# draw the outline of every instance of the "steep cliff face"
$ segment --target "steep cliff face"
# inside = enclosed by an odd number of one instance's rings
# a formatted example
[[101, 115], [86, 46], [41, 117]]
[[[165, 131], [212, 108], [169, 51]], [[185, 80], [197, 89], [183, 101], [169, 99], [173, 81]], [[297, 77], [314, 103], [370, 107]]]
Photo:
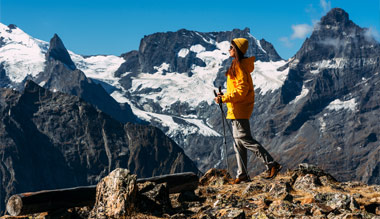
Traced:
[[0, 108], [1, 121], [0, 126], [0, 154], [2, 158], [0, 164], [1, 187], [0, 196], [1, 203], [0, 212], [4, 210], [4, 203], [11, 194], [23, 192], [95, 184], [112, 170], [118, 167], [127, 168], [140, 177], [187, 171], [199, 172], [197, 168], [177, 144], [165, 136], [163, 132], [154, 127], [129, 123], [124, 125], [75, 96], [67, 95], [60, 92], [52, 92], [40, 87], [32, 81], [28, 81], [23, 92], [19, 93], [10, 89], [1, 89]]

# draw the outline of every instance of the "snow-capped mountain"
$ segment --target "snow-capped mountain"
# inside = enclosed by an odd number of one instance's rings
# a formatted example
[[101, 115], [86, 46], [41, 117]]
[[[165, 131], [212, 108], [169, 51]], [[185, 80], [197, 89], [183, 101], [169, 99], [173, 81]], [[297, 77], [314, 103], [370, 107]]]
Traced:
[[[88, 57], [90, 63], [86, 63], [85, 58], [67, 51], [61, 39], [55, 34], [49, 43], [35, 39], [22, 31], [13, 24], [8, 27], [1, 24], [0, 34], [2, 43], [0, 49], [1, 53], [0, 60], [0, 68], [2, 83], [2, 87], [8, 87], [22, 90], [26, 79], [32, 79], [41, 86], [48, 89], [78, 96], [97, 107], [104, 112], [124, 123], [129, 122], [136, 122], [136, 118], [133, 114], [128, 104], [121, 104], [115, 101], [107, 92], [108, 87], [99, 85], [96, 78], [92, 79], [87, 77], [84, 72], [77, 68], [71, 57], [74, 57], [76, 62], [85, 70], [91, 69], [99, 75], [103, 76], [108, 74], [113, 70], [112, 65], [120, 65], [121, 59], [114, 56], [110, 56], [105, 59], [102, 56]], [[94, 68], [94, 57], [97, 62]], [[103, 77], [105, 81], [108, 78]], [[111, 59], [111, 66], [109, 64]], [[102, 67], [97, 66], [101, 64]]]
[[[332, 9], [315, 27], [314, 31], [294, 57], [289, 60], [282, 60], [270, 43], [263, 40], [258, 40], [251, 34], [249, 29], [206, 33], [184, 30], [173, 32], [151, 34], [142, 38], [138, 51], [131, 51], [119, 56], [97, 56], [85, 57], [69, 52], [71, 58], [77, 68], [93, 81], [100, 84], [116, 101], [129, 105], [136, 116], [158, 127], [179, 144], [202, 171], [212, 167], [225, 167], [226, 152], [230, 166], [234, 167], [234, 154], [230, 136], [228, 152], [224, 151], [222, 136], [223, 132], [219, 108], [213, 101], [213, 90], [220, 86], [225, 87], [225, 73], [231, 61], [228, 55], [228, 48], [231, 40], [236, 37], [246, 37], [250, 44], [247, 55], [256, 56], [255, 69], [252, 75], [256, 93], [255, 108], [251, 118], [252, 134], [286, 167], [293, 168], [301, 162], [313, 163], [321, 166], [340, 180], [361, 180], [368, 183], [379, 183], [380, 168], [379, 127], [379, 64], [379, 43], [371, 38], [365, 28], [360, 28], [350, 20], [348, 14], [341, 9]], [[0, 54], [0, 68], [1, 86], [17, 87], [28, 75], [32, 78], [40, 78], [41, 69], [46, 69], [45, 59], [41, 62], [30, 60], [34, 57], [45, 56], [48, 52], [47, 43], [31, 38], [14, 26], [8, 27], [3, 25], [0, 34], [0, 51], [12, 51], [13, 47], [23, 48], [16, 52], [19, 68], [27, 69], [27, 63], [35, 63], [29, 66], [39, 66], [28, 72], [11, 70], [14, 60], [8, 61], [5, 55]], [[261, 171], [265, 168], [252, 157], [249, 167], [253, 175]], [[12, 39], [16, 33], [29, 41]], [[35, 55], [22, 56], [23, 51], [34, 51]]]
[[[249, 29], [241, 30], [236, 29], [232, 31], [204, 33], [194, 31], [180, 30], [176, 32], [158, 33], [145, 37], [141, 42], [139, 51], [133, 51], [125, 55], [127, 64], [122, 66], [117, 72], [120, 77], [121, 89], [115, 90], [111, 95], [120, 102], [126, 102], [131, 105], [135, 114], [141, 118], [160, 128], [184, 148], [186, 153], [197, 163], [201, 170], [205, 170], [209, 168], [220, 164], [221, 156], [224, 152], [220, 150], [221, 136], [218, 126], [211, 125], [213, 113], [219, 115], [219, 110], [213, 102], [213, 91], [225, 83], [225, 70], [232, 61], [229, 57], [228, 50], [231, 40], [236, 37], [246, 37], [250, 42], [250, 46], [246, 55], [255, 55], [258, 60], [255, 65], [258, 73], [254, 76], [257, 81], [256, 87], [261, 89], [263, 93], [279, 88], [286, 77], [287, 70], [277, 71], [278, 67], [283, 66], [286, 62], [280, 58], [271, 45], [264, 40], [259, 41], [251, 35]], [[262, 48], [261, 44], [267, 46]]]
[[[34, 77], [43, 71], [46, 65], [46, 61], [45, 56], [49, 49], [49, 43], [32, 37], [14, 25], [7, 26], [1, 23], [0, 24], [0, 57], [1, 69], [3, 73], [2, 78], [10, 83], [10, 86], [20, 83], [28, 76]], [[104, 55], [90, 56], [85, 57], [74, 53], [71, 51], [67, 51], [77, 68], [85, 72], [86, 76], [90, 78], [106, 80], [109, 84], [113, 83], [108, 79], [114, 80], [113, 74], [125, 60], [123, 58], [111, 55], [105, 56]], [[65, 52], [63, 49], [61, 52]]]
[[42, 41], [34, 38], [28, 35], [14, 25], [6, 26], [0, 23], [0, 70], [1, 86], [13, 86], [18, 83], [21, 83], [28, 75], [35, 76], [44, 70], [45, 54], [48, 48], [48, 43]]

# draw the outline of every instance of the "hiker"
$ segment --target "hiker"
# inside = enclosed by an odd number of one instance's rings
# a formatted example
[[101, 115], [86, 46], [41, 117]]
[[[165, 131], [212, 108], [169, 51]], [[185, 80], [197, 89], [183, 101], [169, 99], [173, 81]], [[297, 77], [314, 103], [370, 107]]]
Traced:
[[236, 38], [231, 41], [229, 52], [231, 57], [234, 58], [226, 74], [227, 80], [227, 90], [226, 94], [218, 93], [214, 100], [217, 103], [226, 103], [228, 109], [226, 118], [231, 120], [232, 126], [233, 137], [235, 141], [234, 146], [238, 167], [237, 175], [233, 184], [237, 184], [248, 181], [250, 179], [247, 172], [247, 149], [251, 150], [267, 167], [265, 178], [269, 179], [274, 178], [281, 169], [281, 165], [274, 160], [271, 155], [267, 152], [263, 146], [252, 137], [250, 128], [249, 119], [252, 113], [254, 105], [254, 91], [251, 73], [254, 68], [255, 56], [247, 58], [244, 55], [248, 48], [248, 40], [244, 38]]

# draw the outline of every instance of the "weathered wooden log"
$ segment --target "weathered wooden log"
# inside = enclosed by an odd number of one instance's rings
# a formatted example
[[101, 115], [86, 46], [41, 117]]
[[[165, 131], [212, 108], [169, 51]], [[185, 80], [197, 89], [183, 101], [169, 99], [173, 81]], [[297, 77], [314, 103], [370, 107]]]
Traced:
[[15, 216], [31, 214], [35, 213], [53, 211], [59, 209], [66, 209], [74, 207], [78, 207], [87, 206], [93, 205], [95, 201], [96, 190], [96, 186], [88, 186], [84, 187], [79, 187], [64, 189], [52, 190], [48, 190], [42, 191], [17, 194], [10, 197], [7, 203], [6, 209], [10, 215]]
[[199, 182], [199, 178], [197, 175], [192, 172], [186, 172], [184, 173], [180, 173], [163, 175], [154, 177], [137, 179], [137, 183], [143, 183], [148, 181], [153, 182], [157, 184], [163, 183], [167, 183], [167, 186], [170, 194], [177, 193], [185, 191], [191, 191], [195, 190], [198, 186]]
[[[52, 190], [48, 190], [17, 194], [10, 197], [7, 203], [6, 209], [10, 215], [15, 216], [24, 215], [52, 211], [60, 209], [66, 209], [75, 207], [90, 206], [94, 204], [96, 196], [96, 185], [89, 186]], [[148, 178], [143, 178], [137, 179], [137, 183], [143, 183], [148, 181], [156, 183], [166, 183], [170, 193], [178, 193], [180, 192], [194, 190], [198, 187], [199, 177], [195, 174], [191, 172], [182, 173], [170, 174]]]

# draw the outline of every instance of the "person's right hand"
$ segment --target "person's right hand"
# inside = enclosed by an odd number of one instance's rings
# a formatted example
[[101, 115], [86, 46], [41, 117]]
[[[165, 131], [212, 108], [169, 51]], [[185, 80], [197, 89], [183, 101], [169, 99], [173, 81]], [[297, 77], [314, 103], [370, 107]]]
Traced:
[[214, 100], [217, 104], [222, 103], [222, 94], [220, 93], [218, 93], [217, 97], [214, 98]]

